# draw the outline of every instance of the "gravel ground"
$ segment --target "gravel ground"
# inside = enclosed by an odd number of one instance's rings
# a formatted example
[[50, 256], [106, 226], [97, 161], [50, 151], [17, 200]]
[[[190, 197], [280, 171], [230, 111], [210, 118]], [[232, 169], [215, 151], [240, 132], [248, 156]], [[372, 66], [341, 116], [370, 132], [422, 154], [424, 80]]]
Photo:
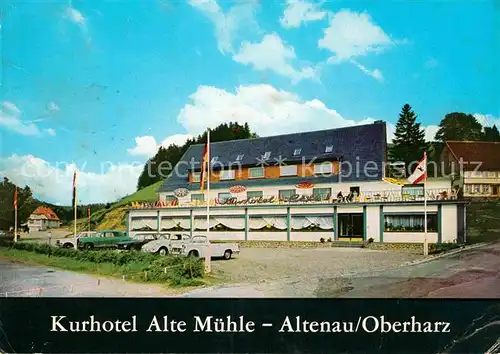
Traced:
[[240, 255], [228, 261], [212, 261], [212, 269], [214, 276], [231, 283], [258, 283], [264, 281], [271, 281], [301, 278], [342, 276], [367, 271], [374, 268], [381, 269], [387, 269], [397, 267], [405, 263], [423, 258], [422, 255], [408, 252], [380, 251], [356, 248], [334, 248], [302, 249], [252, 248], [243, 248]]

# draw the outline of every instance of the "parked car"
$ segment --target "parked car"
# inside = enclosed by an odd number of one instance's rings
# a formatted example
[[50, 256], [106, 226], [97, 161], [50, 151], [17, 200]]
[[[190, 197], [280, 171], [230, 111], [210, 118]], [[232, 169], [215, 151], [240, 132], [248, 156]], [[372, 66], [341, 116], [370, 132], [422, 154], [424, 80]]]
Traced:
[[[3, 240], [14, 241], [14, 233], [15, 232], [11, 231], [0, 230], [0, 240]], [[19, 232], [18, 232], [17, 237], [19, 241], [21, 237], [21, 236]]]
[[117, 230], [101, 230], [91, 235], [78, 238], [77, 243], [79, 248], [87, 249], [100, 248], [116, 248], [119, 243], [134, 240], [124, 232]]
[[130, 250], [131, 249], [141, 249], [142, 246], [150, 242], [158, 239], [162, 234], [157, 232], [136, 232], [131, 238], [130, 240], [117, 243], [117, 247], [120, 249]]
[[190, 240], [189, 234], [177, 233], [162, 233], [158, 236], [157, 240], [151, 241], [142, 246], [141, 250], [145, 252], [156, 253], [162, 255], [166, 255], [170, 253], [172, 247], [177, 245], [181, 245], [186, 242]]
[[183, 256], [200, 257], [205, 257], [209, 247], [209, 250], [211, 258], [223, 258], [227, 260], [231, 259], [234, 254], [240, 254], [240, 248], [238, 244], [234, 243], [211, 243], [206, 236], [199, 235], [197, 236], [193, 236], [191, 239], [179, 246], [172, 247], [171, 252], [173, 254], [178, 254]]
[[60, 239], [56, 240], [56, 246], [66, 248], [75, 248], [75, 243], [78, 243], [78, 240], [83, 237], [91, 237], [93, 236], [98, 232], [94, 231], [84, 231], [86, 232], [81, 232], [76, 235], [76, 237]]

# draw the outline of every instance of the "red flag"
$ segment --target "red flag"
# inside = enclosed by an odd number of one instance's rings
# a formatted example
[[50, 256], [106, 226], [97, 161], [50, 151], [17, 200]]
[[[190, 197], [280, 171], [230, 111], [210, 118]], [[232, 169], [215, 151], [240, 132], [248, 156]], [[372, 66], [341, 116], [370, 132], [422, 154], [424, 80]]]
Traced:
[[72, 205], [75, 206], [76, 204], [76, 170], [75, 170], [73, 178], [73, 190], [72, 201]]
[[427, 177], [427, 155], [428, 154], [424, 153], [424, 156], [419, 162], [413, 173], [408, 177], [408, 182], [412, 184], [417, 184], [419, 183]]
[[204, 187], [206, 175], [206, 167], [208, 163], [207, 158], [208, 160], [208, 142], [205, 146], [204, 152], [202, 157], [201, 166], [200, 183], [200, 187], [201, 191], [204, 191]]
[[14, 209], [17, 210], [18, 204], [17, 205], [17, 200], [18, 196], [17, 187], [15, 188], [14, 197], [14, 201], [13, 206], [14, 204]]

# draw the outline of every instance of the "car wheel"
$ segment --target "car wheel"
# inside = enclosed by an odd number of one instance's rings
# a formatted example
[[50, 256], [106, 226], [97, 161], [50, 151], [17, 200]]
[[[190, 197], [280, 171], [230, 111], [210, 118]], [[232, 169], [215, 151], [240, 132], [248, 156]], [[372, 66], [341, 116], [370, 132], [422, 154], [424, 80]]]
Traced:
[[165, 247], [161, 247], [158, 252], [159, 255], [164, 256], [168, 255], [168, 249]]
[[189, 257], [196, 258], [199, 256], [198, 252], [193, 250], [194, 251], [190, 251], [188, 255]]
[[224, 259], [227, 260], [231, 259], [232, 255], [232, 254], [231, 250], [226, 250], [224, 253]]
[[69, 243], [65, 243], [63, 246], [63, 248], [68, 248], [66, 249], [73, 248], [73, 245]]
[[85, 244], [84, 249], [89, 250], [93, 249], [93, 244], [89, 243], [87, 244]]

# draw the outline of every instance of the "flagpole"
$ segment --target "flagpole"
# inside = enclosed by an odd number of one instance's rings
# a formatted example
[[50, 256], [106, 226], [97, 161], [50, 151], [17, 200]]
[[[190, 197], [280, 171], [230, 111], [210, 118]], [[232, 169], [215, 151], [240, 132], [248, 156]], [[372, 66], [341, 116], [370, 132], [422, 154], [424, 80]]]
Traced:
[[14, 242], [17, 242], [18, 240], [17, 232], [18, 216], [17, 198], [17, 185], [15, 188], [15, 193], [14, 197], [15, 197], [14, 203], [15, 209], [15, 217], [14, 234]]
[[211, 270], [211, 259], [209, 234], [210, 232], [210, 219], [209, 215], [210, 211], [210, 185], [211, 171], [210, 148], [210, 129], [207, 129], [207, 159], [206, 163], [207, 169], [207, 182], [206, 197], [207, 207], [206, 211], [207, 231], [207, 248], [205, 254], [205, 272], [210, 274]]
[[428, 237], [427, 206], [427, 190], [426, 186], [427, 180], [427, 154], [425, 151], [424, 156], [425, 169], [424, 184], [424, 256], [428, 256]]
[[[77, 193], [76, 182], [77, 170], [75, 170], [74, 175], [74, 184], [73, 189], [74, 187], [74, 206], [73, 204], [74, 210], [74, 236], [76, 239], [77, 229]], [[75, 248], [77, 248], [77, 243], [75, 240]]]

